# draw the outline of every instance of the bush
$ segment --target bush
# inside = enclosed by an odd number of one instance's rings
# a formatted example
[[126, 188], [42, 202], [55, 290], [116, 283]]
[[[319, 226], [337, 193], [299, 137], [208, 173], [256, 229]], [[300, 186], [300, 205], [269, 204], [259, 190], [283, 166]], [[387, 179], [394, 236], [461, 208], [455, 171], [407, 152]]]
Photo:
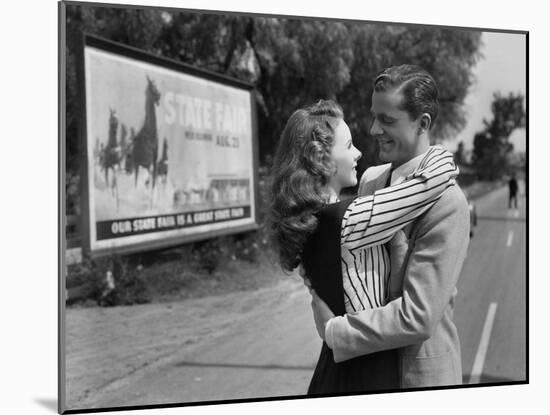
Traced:
[[70, 265], [67, 270], [66, 283], [67, 296], [66, 303], [70, 305], [76, 303], [89, 301], [90, 300], [96, 302], [102, 290], [102, 275], [105, 269], [99, 264], [84, 257], [82, 262]]
[[128, 258], [114, 257], [108, 257], [99, 259], [84, 259], [82, 263], [71, 265], [68, 269], [66, 284], [68, 293], [67, 304], [94, 302], [101, 306], [127, 305], [151, 302], [150, 294], [141, 272], [142, 266], [130, 266]]
[[197, 264], [198, 268], [206, 271], [209, 273], [213, 272], [220, 262], [219, 257], [220, 249], [219, 245], [215, 239], [197, 242], [193, 243], [191, 250], [193, 262]]
[[149, 303], [151, 301], [150, 294], [142, 273], [143, 267], [139, 265], [136, 267], [130, 267], [128, 260], [117, 259], [114, 263], [114, 273], [115, 286], [112, 292], [114, 298], [113, 305], [125, 305]]
[[199, 268], [204, 270], [210, 274], [217, 268], [226, 255], [224, 253], [222, 238], [214, 238], [194, 243], [192, 247], [192, 253], [194, 261], [198, 264]]
[[72, 171], [68, 170], [66, 172], [65, 188], [66, 196], [66, 214], [80, 216], [80, 177], [78, 173], [70, 172]]
[[241, 234], [234, 236], [233, 253], [233, 257], [236, 259], [240, 259], [252, 263], [257, 263], [260, 257], [268, 248], [267, 238], [264, 234], [263, 227], [260, 230], [252, 232]]

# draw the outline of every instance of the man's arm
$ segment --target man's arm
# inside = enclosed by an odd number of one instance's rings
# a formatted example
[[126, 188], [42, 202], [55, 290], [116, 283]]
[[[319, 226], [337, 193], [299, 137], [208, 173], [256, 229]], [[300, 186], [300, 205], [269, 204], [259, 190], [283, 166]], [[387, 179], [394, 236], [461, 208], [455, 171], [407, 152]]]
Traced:
[[[334, 353], [334, 358], [337, 363], [357, 356], [418, 343], [428, 339], [439, 322], [455, 291], [457, 282], [466, 253], [469, 239], [469, 224], [467, 202], [458, 187], [453, 187], [446, 192], [426, 214], [419, 219], [418, 228], [415, 244], [407, 265], [403, 286], [403, 296], [380, 308], [369, 309], [339, 317], [331, 318], [326, 326], [325, 340]], [[314, 307], [314, 311], [320, 307]]]
[[452, 154], [444, 149], [433, 147], [428, 154], [429, 158], [422, 169], [415, 171], [405, 182], [383, 189], [376, 190], [373, 195], [359, 197], [353, 200], [348, 207], [342, 220], [342, 228], [341, 243], [349, 250], [364, 248], [382, 244], [390, 240], [397, 231], [405, 226], [430, 208], [449, 186], [454, 185], [454, 179], [459, 172], [454, 163]]

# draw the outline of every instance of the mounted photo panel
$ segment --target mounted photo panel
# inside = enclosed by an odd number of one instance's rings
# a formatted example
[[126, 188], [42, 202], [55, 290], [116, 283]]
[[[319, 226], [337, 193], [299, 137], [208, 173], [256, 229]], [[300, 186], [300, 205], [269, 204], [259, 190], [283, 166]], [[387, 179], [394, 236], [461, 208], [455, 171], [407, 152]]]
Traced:
[[[74, 413], [190, 406], [228, 404], [338, 396], [339, 408], [350, 410], [342, 396], [494, 385], [529, 384], [528, 303], [528, 81], [529, 31], [192, 9], [172, 7], [61, 1], [59, 5], [59, 90], [60, 170], [58, 324], [58, 412]], [[428, 167], [442, 177], [448, 167], [453, 172], [436, 195], [421, 171]], [[364, 395], [355, 407], [370, 407], [372, 397]], [[319, 405], [319, 399], [308, 399], [307, 406]]]

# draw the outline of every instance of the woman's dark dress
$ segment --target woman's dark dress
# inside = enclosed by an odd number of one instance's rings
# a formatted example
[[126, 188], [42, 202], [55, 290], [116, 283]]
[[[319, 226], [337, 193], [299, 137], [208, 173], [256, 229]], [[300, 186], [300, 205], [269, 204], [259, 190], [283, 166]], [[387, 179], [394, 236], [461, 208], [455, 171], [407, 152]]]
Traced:
[[[315, 291], [326, 303], [335, 315], [344, 315], [345, 311], [340, 249], [341, 222], [346, 209], [352, 199], [328, 205], [317, 214], [318, 224], [314, 233], [310, 236], [302, 254], [303, 265]], [[389, 350], [362, 356], [339, 363], [335, 363], [332, 350], [323, 342], [321, 353], [308, 389], [308, 395], [321, 394], [355, 392], [395, 389], [399, 387], [397, 350]]]

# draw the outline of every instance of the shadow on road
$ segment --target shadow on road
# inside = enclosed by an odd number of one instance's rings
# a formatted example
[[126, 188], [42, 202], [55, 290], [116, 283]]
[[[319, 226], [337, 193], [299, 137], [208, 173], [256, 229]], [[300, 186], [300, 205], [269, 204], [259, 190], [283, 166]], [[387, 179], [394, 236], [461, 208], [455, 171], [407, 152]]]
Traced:
[[195, 362], [184, 361], [177, 363], [173, 366], [180, 367], [208, 367], [225, 368], [248, 369], [254, 369], [263, 370], [267, 369], [284, 370], [309, 370], [313, 371], [315, 367], [313, 366], [295, 366], [273, 365], [263, 365], [241, 364], [217, 363], [209, 363]]

